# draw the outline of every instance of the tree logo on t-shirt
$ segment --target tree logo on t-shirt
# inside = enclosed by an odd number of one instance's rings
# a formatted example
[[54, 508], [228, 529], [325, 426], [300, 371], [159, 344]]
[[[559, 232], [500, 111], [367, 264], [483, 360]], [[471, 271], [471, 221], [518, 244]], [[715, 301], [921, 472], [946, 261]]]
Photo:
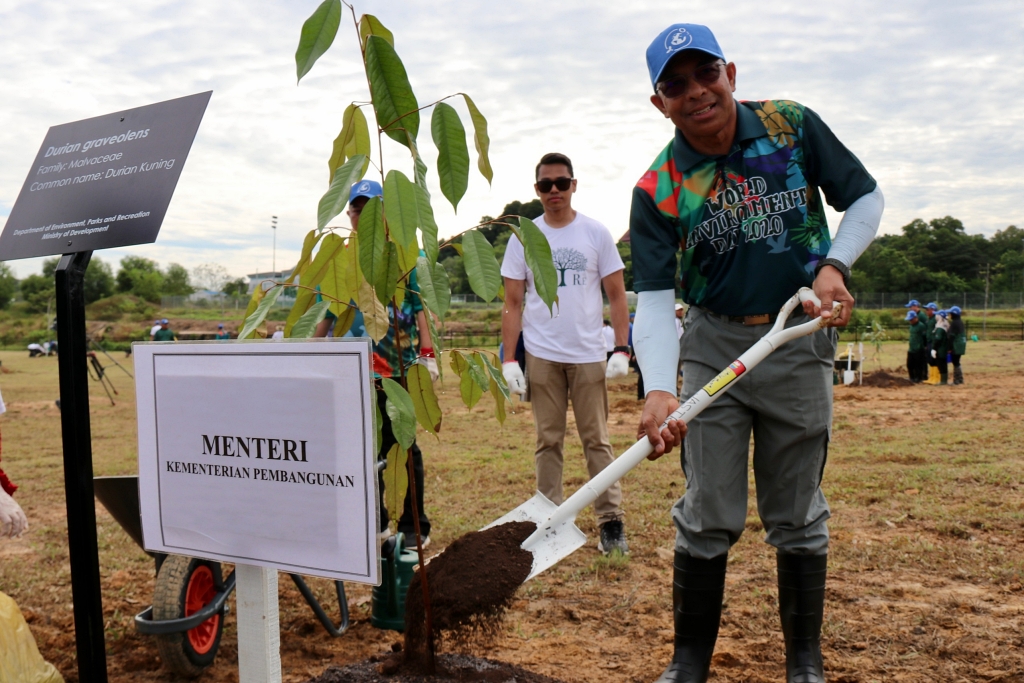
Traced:
[[[552, 254], [555, 267], [559, 272], [560, 280], [558, 286], [577, 285], [586, 285], [586, 276], [587, 258], [580, 252], [574, 249], [568, 248], [560, 248], [554, 250]], [[575, 271], [570, 276], [570, 282], [566, 282], [566, 271]]]

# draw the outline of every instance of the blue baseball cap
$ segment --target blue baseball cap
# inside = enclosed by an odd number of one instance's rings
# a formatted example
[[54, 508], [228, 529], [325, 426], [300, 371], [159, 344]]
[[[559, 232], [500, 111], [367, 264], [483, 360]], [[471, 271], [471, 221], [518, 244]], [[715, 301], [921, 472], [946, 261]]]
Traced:
[[169, 320], [165, 318], [163, 319], [161, 319], [160, 322], [162, 324], [169, 324]]
[[961, 315], [961, 308], [958, 306], [954, 306], [949, 309], [949, 312], [954, 314], [957, 315]]
[[939, 309], [938, 308], [937, 304], [933, 302], [930, 302], [924, 306], [924, 308], [929, 309], [933, 311], [937, 311]]
[[906, 317], [905, 316], [905, 321], [910, 321], [916, 319], [917, 319], [918, 315], [917, 312], [913, 311], [908, 311]]
[[650, 75], [652, 86], [656, 89], [662, 73], [672, 58], [679, 53], [686, 50], [698, 50], [723, 60], [726, 60], [721, 49], [711, 30], [706, 26], [694, 24], [673, 24], [661, 32], [648, 47], [646, 54], [646, 60]]
[[910, 308], [908, 307], [916, 306], [920, 307], [920, 304], [918, 300], [914, 299], [911, 299], [909, 303], [905, 304], [905, 307]]
[[382, 188], [380, 184], [371, 180], [362, 180], [352, 186], [349, 199], [350, 203], [359, 197], [365, 197], [370, 198], [382, 196]]

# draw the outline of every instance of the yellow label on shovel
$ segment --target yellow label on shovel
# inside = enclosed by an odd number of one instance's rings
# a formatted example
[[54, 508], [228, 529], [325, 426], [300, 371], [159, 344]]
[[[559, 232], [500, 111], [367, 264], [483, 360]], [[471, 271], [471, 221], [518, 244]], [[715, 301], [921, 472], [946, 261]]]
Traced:
[[720, 373], [703, 387], [704, 391], [711, 397], [726, 387], [744, 373], [746, 369], [744, 365], [738, 361], [735, 361], [727, 368]]

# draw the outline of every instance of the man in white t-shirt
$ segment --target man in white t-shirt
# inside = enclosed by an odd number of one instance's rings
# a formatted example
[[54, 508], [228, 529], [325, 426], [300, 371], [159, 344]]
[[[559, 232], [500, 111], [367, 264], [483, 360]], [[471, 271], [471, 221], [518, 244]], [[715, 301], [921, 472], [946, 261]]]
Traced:
[[155, 336], [156, 332], [160, 330], [162, 326], [160, 319], [154, 321], [154, 325], [150, 328], [150, 337], [152, 342], [154, 336]]
[[[546, 154], [536, 168], [536, 192], [544, 207], [544, 215], [535, 221], [548, 240], [558, 277], [558, 301], [550, 312], [536, 291], [532, 272], [526, 264], [521, 242], [510, 239], [501, 269], [505, 290], [502, 330], [504, 349], [514, 349], [521, 331], [526, 349], [526, 377], [513, 358], [503, 363], [503, 373], [512, 392], [526, 395], [528, 379], [537, 437], [535, 456], [538, 490], [558, 505], [563, 501], [562, 475], [566, 414], [570, 397], [590, 476], [594, 476], [614, 460], [607, 429], [608, 404], [605, 380], [628, 375], [628, 310], [623, 278], [624, 266], [609, 230], [602, 224], [573, 210], [570, 203], [576, 188], [571, 161], [562, 154]], [[601, 538], [598, 548], [604, 553], [629, 551], [623, 528], [620, 484], [615, 484], [594, 502]], [[602, 330], [603, 311], [602, 285], [609, 301], [615, 344], [611, 358], [607, 358]]]

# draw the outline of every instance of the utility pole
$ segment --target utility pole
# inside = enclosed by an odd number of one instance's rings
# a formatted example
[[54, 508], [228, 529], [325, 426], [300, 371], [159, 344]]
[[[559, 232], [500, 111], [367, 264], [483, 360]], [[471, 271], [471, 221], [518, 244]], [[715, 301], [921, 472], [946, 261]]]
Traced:
[[273, 249], [272, 270], [276, 279], [276, 240], [277, 216], [272, 216], [271, 225], [273, 233]]

